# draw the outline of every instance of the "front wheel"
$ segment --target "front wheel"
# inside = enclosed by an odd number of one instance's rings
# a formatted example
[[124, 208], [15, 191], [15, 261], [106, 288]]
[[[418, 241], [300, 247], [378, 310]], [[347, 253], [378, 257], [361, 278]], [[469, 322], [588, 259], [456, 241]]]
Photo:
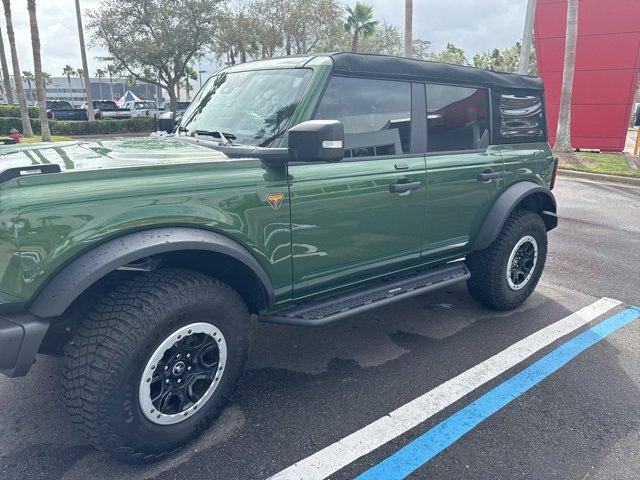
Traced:
[[468, 290], [475, 299], [486, 305], [499, 310], [509, 310], [523, 303], [531, 294], [539, 281], [545, 263], [547, 250], [547, 231], [542, 218], [534, 212], [519, 209], [507, 219], [497, 238], [486, 249], [469, 254], [466, 262], [472, 276], [467, 283]]
[[204, 431], [222, 410], [234, 390], [243, 370], [248, 348], [248, 312], [240, 296], [227, 285], [197, 272], [175, 269], [162, 269], [137, 276], [121, 284], [102, 298], [87, 316], [65, 351], [66, 358], [63, 370], [63, 398], [74, 423], [83, 431], [94, 446], [128, 462], [140, 462], [156, 460], [177, 450]]

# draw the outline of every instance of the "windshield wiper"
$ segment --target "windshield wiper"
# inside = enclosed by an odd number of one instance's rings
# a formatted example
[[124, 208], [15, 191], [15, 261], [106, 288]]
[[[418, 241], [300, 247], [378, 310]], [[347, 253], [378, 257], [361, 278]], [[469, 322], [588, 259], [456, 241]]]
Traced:
[[216, 138], [221, 138], [223, 146], [231, 146], [235, 144], [231, 141], [237, 138], [234, 134], [218, 131], [200, 130], [196, 130], [190, 134], [193, 136], [210, 136]]
[[183, 126], [179, 126], [177, 131], [182, 133], [186, 132], [190, 132], [189, 135], [193, 137], [198, 136], [210, 136], [221, 139], [223, 143], [223, 146], [232, 146], [235, 144], [231, 141], [237, 138], [235, 134], [220, 131], [208, 130], [197, 130], [191, 131], [187, 128]]

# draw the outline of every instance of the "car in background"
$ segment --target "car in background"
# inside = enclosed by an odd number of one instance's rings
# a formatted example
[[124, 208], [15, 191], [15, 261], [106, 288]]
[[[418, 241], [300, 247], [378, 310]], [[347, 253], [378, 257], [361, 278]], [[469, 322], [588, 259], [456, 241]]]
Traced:
[[158, 116], [160, 112], [157, 105], [155, 101], [145, 100], [140, 101], [129, 101], [124, 103], [121, 108], [129, 109], [132, 117], [149, 117]]
[[[186, 102], [178, 101], [176, 105], [176, 114], [179, 114], [184, 113], [189, 106], [191, 102]], [[164, 102], [160, 105], [159, 110], [163, 112], [171, 110], [170, 109], [170, 102]]]
[[47, 116], [49, 119], [62, 120], [66, 121], [71, 120], [84, 121], [88, 120], [86, 109], [74, 108], [70, 102], [61, 100], [46, 100]]
[[[127, 119], [132, 117], [130, 109], [119, 108], [115, 101], [111, 100], [94, 100], [92, 101], [95, 118], [98, 119]], [[87, 102], [84, 102], [80, 109], [87, 110]]]

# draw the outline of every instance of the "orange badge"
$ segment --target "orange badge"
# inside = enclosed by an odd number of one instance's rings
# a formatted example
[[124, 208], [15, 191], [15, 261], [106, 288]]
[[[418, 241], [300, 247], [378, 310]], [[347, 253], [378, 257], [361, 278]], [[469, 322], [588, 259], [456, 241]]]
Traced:
[[268, 194], [266, 198], [267, 200], [274, 210], [278, 210], [284, 198], [284, 194], [282, 193], [275, 193], [273, 194]]

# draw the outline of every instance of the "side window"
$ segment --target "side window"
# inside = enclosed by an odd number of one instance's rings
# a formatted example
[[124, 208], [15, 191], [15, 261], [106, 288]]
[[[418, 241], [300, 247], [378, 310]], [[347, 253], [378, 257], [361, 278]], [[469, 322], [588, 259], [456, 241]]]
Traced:
[[544, 109], [541, 95], [528, 95], [506, 94], [500, 94], [500, 135], [502, 139], [508, 142], [515, 141], [538, 141], [545, 137]]
[[401, 154], [410, 152], [411, 110], [411, 83], [394, 81], [342, 77], [337, 76], [331, 78], [324, 95], [320, 102], [315, 119], [339, 120], [343, 123], [345, 131], [345, 157], [371, 157]]
[[474, 150], [489, 146], [489, 117], [488, 96], [487, 89], [433, 84], [426, 84], [426, 90], [428, 127], [427, 146], [427, 152], [440, 152], [464, 150]]

